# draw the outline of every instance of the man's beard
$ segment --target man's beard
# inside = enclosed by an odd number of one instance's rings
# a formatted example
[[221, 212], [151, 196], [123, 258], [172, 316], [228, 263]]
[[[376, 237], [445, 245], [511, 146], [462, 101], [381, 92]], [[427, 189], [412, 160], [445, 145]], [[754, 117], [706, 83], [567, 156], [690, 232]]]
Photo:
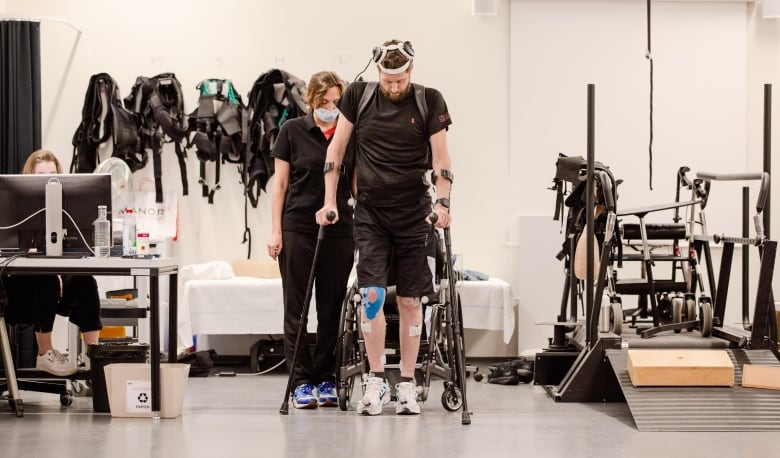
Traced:
[[389, 100], [393, 102], [397, 102], [401, 100], [410, 92], [411, 88], [411, 82], [404, 90], [398, 93], [394, 94], [391, 93], [380, 86], [380, 89], [385, 97]]

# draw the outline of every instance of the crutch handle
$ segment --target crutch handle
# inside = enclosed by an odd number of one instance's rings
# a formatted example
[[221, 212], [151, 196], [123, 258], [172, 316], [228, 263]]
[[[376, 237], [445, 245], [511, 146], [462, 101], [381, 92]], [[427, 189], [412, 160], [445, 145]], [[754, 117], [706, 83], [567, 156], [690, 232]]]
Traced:
[[[318, 234], [316, 239], [320, 240], [324, 239], [325, 230], [326, 224], [325, 226], [324, 224], [319, 226]], [[330, 223], [334, 220], [336, 216], [335, 212], [331, 210], [331, 211], [327, 212], [326, 214], [326, 218]]]

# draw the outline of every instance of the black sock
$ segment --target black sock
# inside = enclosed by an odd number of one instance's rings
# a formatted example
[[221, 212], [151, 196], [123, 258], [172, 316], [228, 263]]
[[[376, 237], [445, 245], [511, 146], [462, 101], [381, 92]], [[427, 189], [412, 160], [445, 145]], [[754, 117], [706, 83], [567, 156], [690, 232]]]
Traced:
[[372, 373], [374, 377], [378, 377], [384, 380], [385, 379], [385, 375], [384, 371], [380, 372], [372, 372]]
[[412, 377], [403, 377], [402, 375], [401, 380], [401, 382], [414, 382], [414, 378]]

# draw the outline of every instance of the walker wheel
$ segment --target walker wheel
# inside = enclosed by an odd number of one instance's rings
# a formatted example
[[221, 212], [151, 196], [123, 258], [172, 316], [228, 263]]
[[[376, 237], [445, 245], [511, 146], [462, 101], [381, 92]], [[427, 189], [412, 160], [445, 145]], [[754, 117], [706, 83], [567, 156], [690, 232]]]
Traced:
[[709, 301], [709, 299], [704, 300], [700, 300], [700, 305], [699, 303], [700, 311], [699, 324], [702, 337], [708, 337], [712, 334], [713, 326], [713, 314], [712, 305]]
[[[672, 322], [675, 324], [682, 322], [683, 308], [683, 297], [675, 297], [671, 299], [672, 309]], [[680, 333], [682, 329], [674, 329], [674, 333]]]
[[461, 390], [453, 385], [447, 386], [442, 394], [441, 401], [444, 408], [449, 411], [457, 411], [462, 407], [463, 403], [463, 395]]
[[673, 322], [673, 318], [672, 303], [666, 298], [666, 294], [657, 300], [657, 304], [660, 322], [663, 324], [668, 324]]
[[70, 390], [66, 390], [64, 394], [60, 395], [60, 402], [62, 406], [69, 406], [72, 404], [73, 400], [72, 392]]
[[338, 402], [340, 410], [344, 411], [348, 410], [349, 404], [349, 395], [346, 387], [338, 387]]
[[[697, 315], [696, 310], [697, 308], [695, 300], [689, 298], [686, 302], [686, 306], [687, 312], [686, 321], [694, 321], [697, 319]], [[687, 327], [687, 331], [691, 332], [691, 331], [695, 330], [695, 326]]]
[[612, 326], [612, 332], [616, 335], [620, 336], [622, 332], [623, 316], [622, 305], [620, 301], [614, 301], [611, 303], [610, 314], [610, 319]]

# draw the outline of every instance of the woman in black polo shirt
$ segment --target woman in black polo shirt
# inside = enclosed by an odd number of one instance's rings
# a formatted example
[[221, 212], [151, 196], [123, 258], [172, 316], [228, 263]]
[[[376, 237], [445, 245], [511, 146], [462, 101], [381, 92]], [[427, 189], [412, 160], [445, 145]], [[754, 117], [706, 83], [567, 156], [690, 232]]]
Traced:
[[350, 184], [353, 171], [351, 159], [346, 157], [340, 171], [343, 176], [338, 191], [339, 222], [326, 227], [319, 254], [321, 260], [316, 267], [314, 288], [317, 316], [317, 336], [313, 355], [306, 344], [299, 346], [298, 362], [292, 367], [293, 353], [319, 228], [314, 215], [322, 206], [324, 195], [324, 180], [323, 171], [327, 147], [334, 133], [339, 112], [336, 105], [346, 86], [337, 73], [325, 71], [313, 74], [307, 87], [306, 100], [310, 112], [305, 116], [289, 120], [283, 124], [271, 155], [275, 160], [275, 170], [272, 188], [272, 228], [267, 247], [269, 256], [278, 260], [282, 279], [285, 312], [284, 325], [284, 347], [288, 370], [293, 371], [293, 405], [297, 408], [314, 408], [318, 406], [334, 406], [338, 404], [335, 383], [335, 352], [341, 308], [353, 263], [354, 249], [352, 226], [352, 209], [348, 202], [350, 198]]

